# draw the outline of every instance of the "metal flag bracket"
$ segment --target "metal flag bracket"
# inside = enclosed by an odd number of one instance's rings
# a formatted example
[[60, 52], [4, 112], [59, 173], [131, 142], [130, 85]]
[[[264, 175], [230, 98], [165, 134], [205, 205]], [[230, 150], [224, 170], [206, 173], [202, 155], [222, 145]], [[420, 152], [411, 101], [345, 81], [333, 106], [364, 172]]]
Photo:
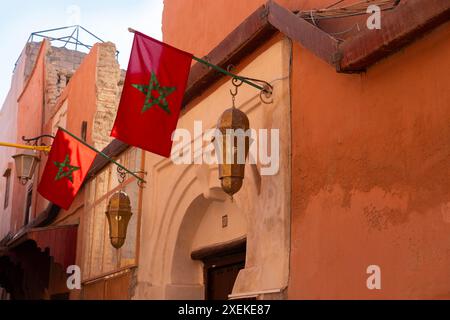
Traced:
[[[223, 74], [231, 77], [234, 86], [237, 87], [244, 83], [249, 85], [259, 90], [260, 90], [260, 98], [261, 102], [265, 104], [269, 104], [273, 103], [273, 99], [271, 98], [273, 93], [273, 86], [266, 81], [247, 77], [237, 75], [229, 71], [232, 69], [232, 65], [229, 65], [226, 70], [210, 62], [207, 56], [200, 58], [193, 55], [192, 59], [209, 67]], [[136, 31], [132, 28], [128, 28], [129, 33], [136, 33]]]
[[[240, 76], [232, 77], [232, 84], [234, 87], [234, 89], [230, 89], [230, 94], [232, 95], [233, 103], [234, 107], [235, 96], [237, 95], [238, 89], [243, 83], [258, 83], [262, 86], [258, 86], [261, 88], [259, 96], [262, 103], [267, 104], [272, 104], [273, 102], [272, 93], [273, 95], [273, 86], [266, 81], [253, 78], [246, 77]], [[228, 72], [234, 67], [230, 64], [227, 68]]]
[[193, 59], [211, 68], [232, 78], [232, 83], [235, 87], [235, 92], [237, 92], [237, 87], [241, 86], [244, 83], [253, 87], [259, 90], [260, 92], [259, 96], [262, 103], [269, 104], [273, 103], [273, 97], [272, 99], [273, 91], [273, 86], [268, 82], [263, 80], [237, 75], [231, 72], [233, 65], [228, 65], [227, 70], [220, 67], [211, 63], [205, 58], [202, 59], [197, 57], [193, 56]]
[[129, 174], [136, 178], [138, 186], [142, 188], [145, 185], [146, 181], [137, 174], [143, 172], [134, 172], [130, 170], [107, 155], [103, 152], [98, 150], [81, 139], [67, 130], [61, 127], [57, 127], [61, 130], [65, 132], [75, 139], [89, 148], [107, 160], [111, 163], [116, 165], [118, 167], [118, 171], [119, 173], [119, 168], [123, 171], [125, 175]]
[[[142, 175], [147, 175], [147, 172], [145, 171], [137, 171], [131, 172], [127, 170], [125, 170], [121, 167], [117, 166], [117, 172], [118, 180], [119, 184], [123, 184], [123, 183], [126, 179], [127, 174], [132, 174], [133, 176], [141, 174]], [[145, 186], [146, 181], [142, 179], [139, 179], [137, 180], [137, 184], [140, 188], [144, 188]]]

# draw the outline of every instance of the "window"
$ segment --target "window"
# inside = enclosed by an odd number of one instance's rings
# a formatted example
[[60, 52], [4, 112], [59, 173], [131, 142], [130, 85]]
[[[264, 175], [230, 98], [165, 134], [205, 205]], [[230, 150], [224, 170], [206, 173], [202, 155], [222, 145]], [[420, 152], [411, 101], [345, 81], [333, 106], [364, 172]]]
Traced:
[[[141, 190], [137, 185], [136, 179], [129, 175], [122, 185], [118, 184], [116, 166], [111, 164], [100, 172], [91, 180], [86, 184], [85, 191], [85, 208], [82, 219], [82, 228], [84, 233], [82, 249], [83, 264], [82, 271], [83, 281], [90, 280], [112, 273], [120, 269], [136, 265], [136, 253], [138, 226], [138, 218], [140, 214]], [[127, 193], [131, 201], [132, 210], [133, 214], [128, 226], [126, 240], [124, 244], [120, 249], [116, 249], [111, 245], [109, 237], [109, 228], [105, 213], [110, 197], [121, 189]], [[143, 164], [141, 160], [142, 154], [140, 149], [130, 148], [119, 156], [118, 162], [133, 170], [140, 171]]]
[[11, 168], [8, 168], [5, 172], [3, 176], [4, 176], [6, 180], [5, 183], [6, 183], [5, 187], [4, 202], [4, 209], [8, 208], [9, 204], [10, 191], [11, 177]]

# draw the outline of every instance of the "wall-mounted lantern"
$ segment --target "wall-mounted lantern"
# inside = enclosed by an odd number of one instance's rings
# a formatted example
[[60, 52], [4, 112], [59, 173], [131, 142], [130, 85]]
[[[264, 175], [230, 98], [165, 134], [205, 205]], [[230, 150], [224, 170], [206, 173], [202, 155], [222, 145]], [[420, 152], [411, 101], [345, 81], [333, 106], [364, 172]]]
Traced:
[[[37, 151], [41, 151], [47, 153], [50, 151], [51, 147], [46, 145], [42, 142], [38, 147], [38, 140], [45, 137], [51, 138], [55, 138], [51, 135], [42, 135], [37, 137], [28, 139], [23, 136], [21, 140], [26, 141], [27, 145], [12, 143], [4, 142], [0, 142], [0, 146], [5, 147], [17, 148], [19, 149], [26, 150], [21, 153], [12, 156], [15, 162], [16, 172], [17, 177], [23, 185], [26, 185], [28, 181], [32, 179], [35, 170], [37, 165], [40, 160], [39, 156], [37, 155]], [[29, 144], [34, 141], [34, 145]]]
[[109, 225], [110, 239], [112, 246], [118, 249], [123, 246], [126, 238], [127, 227], [132, 215], [130, 201], [129, 197], [124, 191], [119, 191], [110, 198], [106, 213]]
[[[216, 153], [219, 158], [219, 178], [221, 181], [221, 186], [224, 191], [231, 196], [238, 192], [242, 186], [244, 177], [245, 163], [249, 150], [250, 138], [244, 134], [249, 128], [249, 120], [245, 113], [233, 107], [223, 112], [218, 122], [217, 129], [220, 131], [221, 139], [215, 139], [216, 149]], [[244, 146], [245, 150], [238, 150]]]
[[15, 162], [16, 174], [20, 182], [24, 185], [30, 180], [32, 179], [35, 170], [37, 165], [40, 160], [38, 156], [36, 155], [36, 151], [26, 150], [25, 152], [12, 156]]

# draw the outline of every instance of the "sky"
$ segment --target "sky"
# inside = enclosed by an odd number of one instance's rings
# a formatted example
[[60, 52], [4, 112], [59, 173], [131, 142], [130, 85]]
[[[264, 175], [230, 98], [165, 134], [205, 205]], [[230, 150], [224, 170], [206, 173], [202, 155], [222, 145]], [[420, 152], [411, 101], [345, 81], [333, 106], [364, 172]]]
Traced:
[[[163, 0], [38, 0], [40, 1], [30, 0], [16, 1], [2, 1], [2, 8], [0, 12], [0, 38], [3, 44], [0, 53], [0, 109], [8, 92], [15, 64], [31, 33], [44, 30], [78, 24], [82, 26], [103, 40], [114, 42], [119, 52], [119, 61], [121, 68], [126, 69], [132, 44], [132, 34], [127, 31], [129, 26], [157, 39], [162, 39], [161, 22], [163, 6]], [[91, 45], [96, 41], [88, 37], [79, 37], [82, 42], [88, 41]], [[59, 36], [67, 36], [71, 33], [67, 30], [54, 33]]]

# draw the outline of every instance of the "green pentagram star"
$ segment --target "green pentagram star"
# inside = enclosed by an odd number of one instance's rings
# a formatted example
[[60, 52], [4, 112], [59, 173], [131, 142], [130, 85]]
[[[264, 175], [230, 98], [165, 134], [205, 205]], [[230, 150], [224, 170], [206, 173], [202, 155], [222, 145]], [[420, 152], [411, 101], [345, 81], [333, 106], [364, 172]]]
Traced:
[[[73, 183], [73, 172], [78, 170], [81, 168], [74, 166], [70, 165], [70, 159], [69, 155], [66, 155], [64, 162], [60, 162], [54, 161], [54, 163], [59, 169], [57, 174], [55, 178], [56, 181], [61, 179], [65, 177], [67, 177], [67, 179]], [[67, 170], [64, 169], [67, 168]]]
[[[152, 106], [157, 105], [170, 115], [171, 112], [166, 98], [176, 90], [176, 87], [161, 87], [154, 71], [153, 73], [152, 71], [150, 80], [149, 85], [133, 84], [131, 85], [135, 88], [146, 95], [146, 98], [141, 112], [143, 113], [152, 107]], [[158, 92], [158, 97], [154, 97], [152, 93], [154, 91]]]

